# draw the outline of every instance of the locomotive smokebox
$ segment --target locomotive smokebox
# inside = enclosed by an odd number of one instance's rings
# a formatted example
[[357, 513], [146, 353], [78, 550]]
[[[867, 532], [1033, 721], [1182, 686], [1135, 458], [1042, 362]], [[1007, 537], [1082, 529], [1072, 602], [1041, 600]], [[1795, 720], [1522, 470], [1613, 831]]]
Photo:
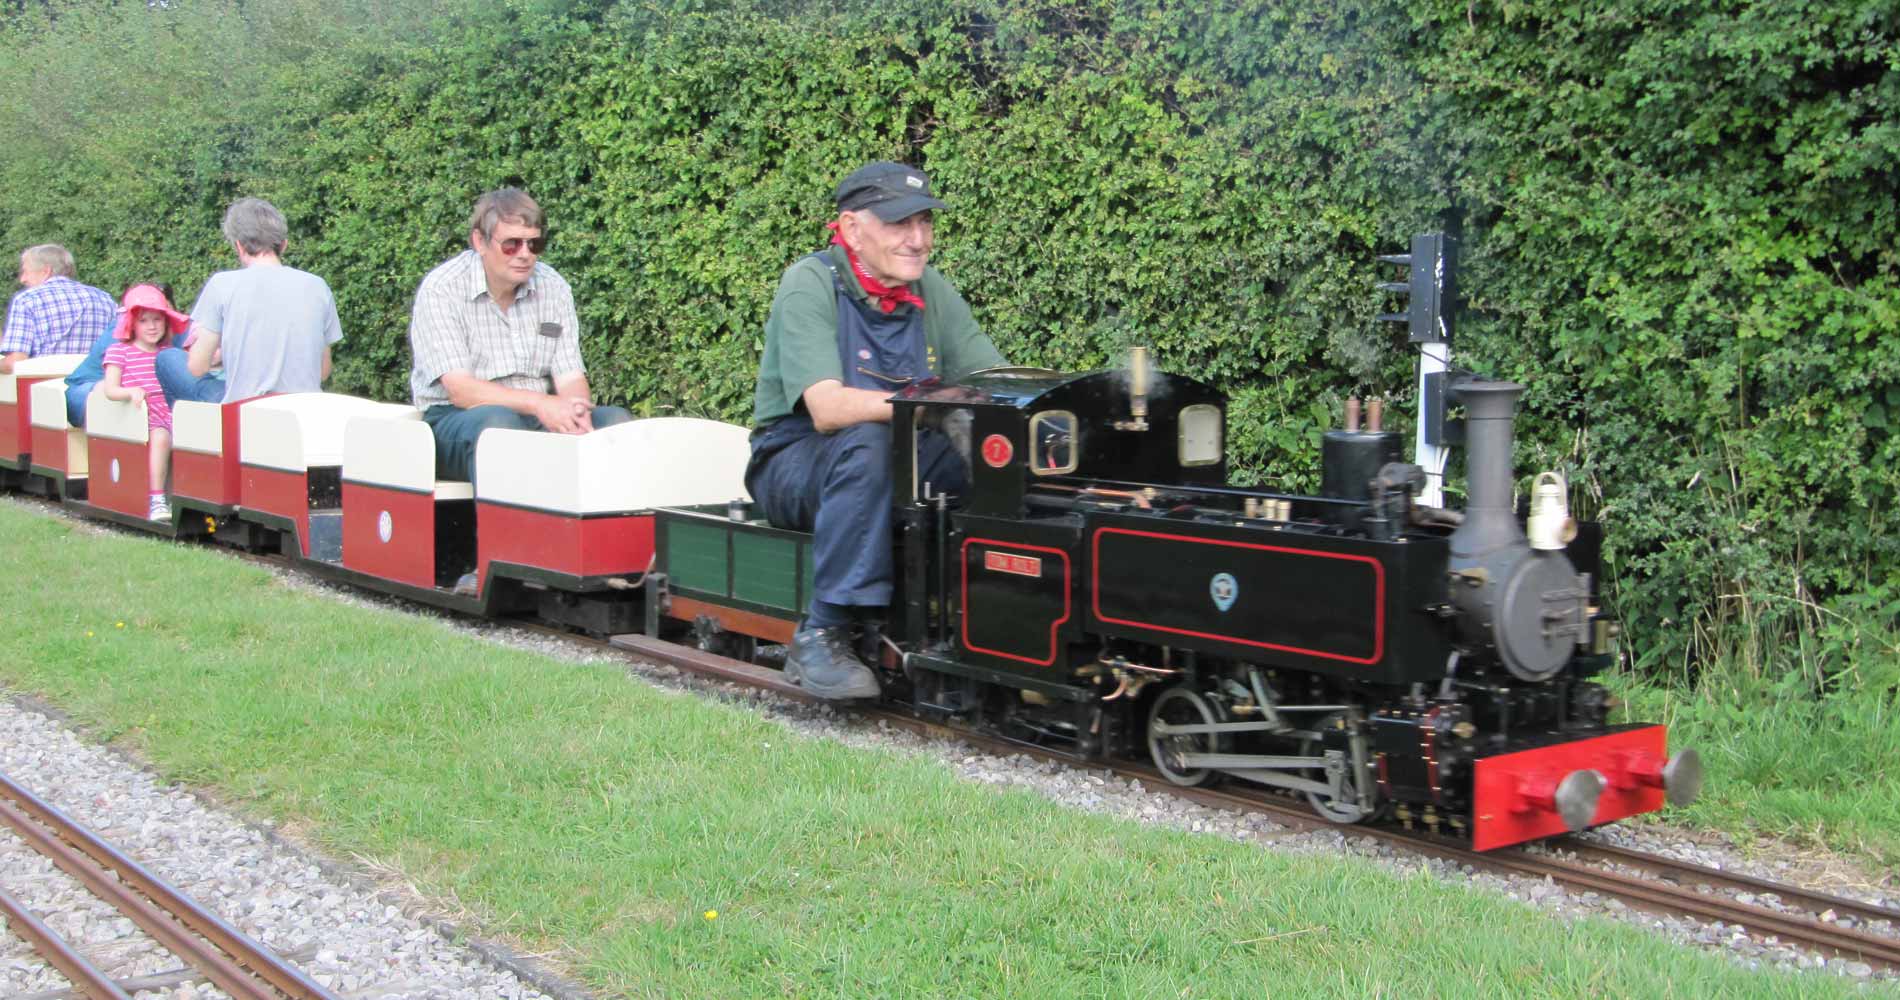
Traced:
[[1465, 639], [1494, 654], [1512, 675], [1527, 681], [1543, 681], [1567, 666], [1586, 627], [1588, 585], [1562, 551], [1533, 551], [1512, 507], [1514, 410], [1524, 387], [1508, 382], [1469, 382], [1456, 389], [1465, 403], [1469, 497], [1462, 525], [1451, 535], [1449, 567], [1455, 578], [1452, 595]]

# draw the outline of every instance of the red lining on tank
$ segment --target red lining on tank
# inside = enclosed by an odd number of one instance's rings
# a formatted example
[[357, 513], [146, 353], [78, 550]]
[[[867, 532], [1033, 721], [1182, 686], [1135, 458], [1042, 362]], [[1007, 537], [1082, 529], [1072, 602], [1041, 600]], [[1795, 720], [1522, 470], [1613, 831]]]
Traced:
[[[1380, 661], [1384, 654], [1384, 630], [1385, 574], [1383, 564], [1369, 556], [1324, 552], [1195, 536], [1105, 527], [1097, 529], [1091, 539], [1091, 604], [1094, 615], [1102, 621], [1169, 633], [1190, 636], [1356, 664], [1372, 664]], [[1181, 541], [1190, 543], [1278, 552], [1293, 555], [1366, 563], [1373, 567], [1375, 580], [1373, 624], [1374, 650], [1369, 657], [1358, 657], [1219, 634], [1202, 632], [1107, 616], [1100, 608], [1100, 544], [1102, 536], [1109, 533]]]
[[[961, 574], [960, 600], [963, 610], [961, 629], [965, 649], [1040, 666], [1050, 666], [1055, 663], [1058, 649], [1057, 635], [1059, 628], [1072, 618], [1071, 579], [1070, 555], [1062, 549], [988, 538], [968, 537], [960, 550]], [[1040, 660], [1016, 654], [974, 645], [970, 640], [969, 629], [971, 614], [968, 595], [969, 585], [969, 547], [974, 544], [981, 544], [995, 548], [1050, 553], [1060, 557], [1063, 565], [1063, 612], [1061, 617], [1053, 621], [1049, 627], [1050, 652], [1047, 658]]]

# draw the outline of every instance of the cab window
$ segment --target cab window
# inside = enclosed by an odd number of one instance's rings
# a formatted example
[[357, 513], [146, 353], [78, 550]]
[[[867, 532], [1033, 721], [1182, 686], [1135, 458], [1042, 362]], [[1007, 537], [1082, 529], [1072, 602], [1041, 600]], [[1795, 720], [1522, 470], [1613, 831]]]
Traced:
[[1180, 410], [1178, 452], [1180, 465], [1184, 467], [1212, 465], [1220, 462], [1223, 454], [1221, 409], [1217, 406], [1208, 404], [1193, 404]]
[[1031, 467], [1036, 475], [1045, 476], [1073, 473], [1077, 467], [1078, 453], [1076, 436], [1077, 420], [1071, 411], [1046, 411], [1032, 415], [1029, 432], [1031, 447]]

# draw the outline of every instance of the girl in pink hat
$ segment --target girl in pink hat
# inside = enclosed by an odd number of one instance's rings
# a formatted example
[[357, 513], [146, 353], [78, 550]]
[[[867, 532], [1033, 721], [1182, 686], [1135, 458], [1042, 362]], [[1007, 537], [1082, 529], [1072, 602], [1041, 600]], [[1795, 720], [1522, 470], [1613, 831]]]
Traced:
[[172, 337], [189, 329], [190, 318], [174, 310], [163, 291], [151, 284], [137, 284], [125, 291], [114, 333], [115, 343], [105, 351], [103, 391], [105, 398], [142, 404], [147, 411], [150, 462], [148, 518], [169, 521], [171, 514], [165, 493], [171, 445], [172, 414], [155, 372], [156, 354], [170, 343]]

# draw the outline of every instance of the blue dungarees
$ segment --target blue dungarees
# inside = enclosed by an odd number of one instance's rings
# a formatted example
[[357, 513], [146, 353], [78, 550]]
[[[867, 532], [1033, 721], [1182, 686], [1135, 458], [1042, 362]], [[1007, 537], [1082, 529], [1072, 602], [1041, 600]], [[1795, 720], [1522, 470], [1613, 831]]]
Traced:
[[[882, 422], [857, 424], [832, 433], [818, 433], [800, 401], [789, 416], [780, 419], [756, 434], [746, 477], [748, 490], [773, 526], [813, 532], [815, 599], [833, 604], [866, 607], [889, 605], [892, 594], [892, 452], [890, 424]], [[891, 393], [930, 377], [921, 309], [901, 307], [889, 315], [850, 296], [836, 267], [832, 267], [838, 319], [837, 339], [844, 386]], [[923, 430], [918, 447], [919, 478], [942, 492], [961, 494], [968, 479], [962, 461], [941, 434]], [[832, 266], [823, 253], [814, 255]]]

